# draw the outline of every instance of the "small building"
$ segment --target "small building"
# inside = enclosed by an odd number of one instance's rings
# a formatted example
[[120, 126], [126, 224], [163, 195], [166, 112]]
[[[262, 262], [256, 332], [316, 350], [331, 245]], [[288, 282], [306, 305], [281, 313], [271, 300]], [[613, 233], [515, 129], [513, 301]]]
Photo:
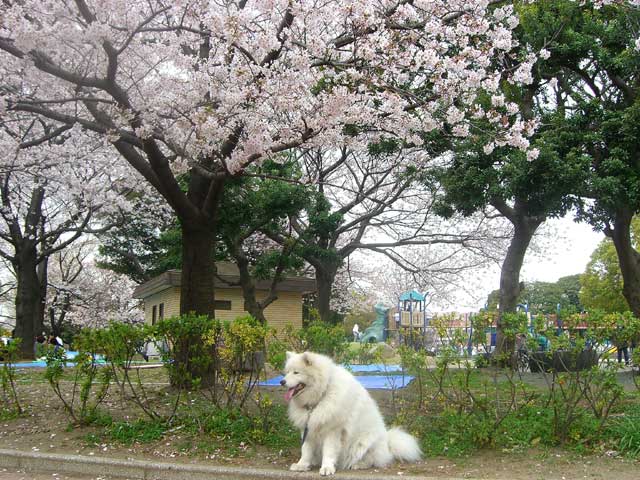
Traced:
[[[181, 270], [168, 270], [162, 274], [138, 286], [134, 291], [133, 297], [144, 301], [145, 323], [154, 324], [161, 319], [179, 315], [181, 278]], [[278, 298], [267, 307], [264, 312], [268, 325], [280, 330], [287, 325], [291, 325], [297, 328], [302, 328], [303, 295], [315, 291], [315, 280], [307, 277], [286, 277], [276, 286]], [[215, 301], [215, 317], [224, 320], [233, 320], [238, 317], [248, 315], [244, 308], [244, 300], [241, 288], [238, 284], [239, 280], [239, 271], [235, 264], [228, 262], [220, 262], [216, 264], [217, 270], [217, 277], [214, 281]], [[265, 298], [271, 285], [271, 280], [256, 280], [256, 295], [258, 300]]]

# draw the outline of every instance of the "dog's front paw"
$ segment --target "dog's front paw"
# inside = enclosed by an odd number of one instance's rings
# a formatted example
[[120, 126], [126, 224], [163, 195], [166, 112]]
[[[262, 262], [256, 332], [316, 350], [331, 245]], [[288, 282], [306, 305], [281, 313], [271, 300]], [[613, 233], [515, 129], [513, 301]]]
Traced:
[[324, 476], [331, 475], [335, 474], [336, 470], [335, 466], [333, 465], [322, 465], [319, 471], [320, 475]]
[[297, 471], [301, 472], [310, 470], [310, 465], [303, 463], [298, 462], [291, 465], [290, 468], [291, 471]]

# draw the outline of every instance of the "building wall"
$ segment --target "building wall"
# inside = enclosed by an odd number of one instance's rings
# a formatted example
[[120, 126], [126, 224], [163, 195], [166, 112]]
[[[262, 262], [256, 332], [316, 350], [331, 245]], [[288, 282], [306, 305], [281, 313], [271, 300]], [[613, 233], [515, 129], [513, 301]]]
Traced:
[[153, 306], [156, 306], [156, 312], [158, 312], [160, 304], [164, 304], [164, 318], [169, 318], [176, 315], [179, 315], [180, 301], [180, 289], [176, 287], [172, 287], [148, 297], [144, 299], [145, 323], [150, 324], [152, 323], [152, 316]]
[[[302, 294], [298, 292], [278, 292], [278, 299], [265, 309], [265, 316], [269, 325], [279, 330], [290, 324], [297, 328], [302, 328]], [[153, 306], [157, 306], [155, 311], [159, 311], [159, 304], [164, 303], [164, 318], [179, 315], [180, 297], [180, 288], [174, 287], [165, 290], [144, 299], [145, 311], [145, 322], [151, 325]], [[217, 289], [215, 293], [215, 301], [231, 301], [231, 310], [216, 309], [216, 317], [223, 320], [233, 320], [248, 313], [244, 310], [244, 301], [240, 288], [234, 289]], [[265, 298], [268, 291], [257, 291], [258, 300]]]
[[[301, 292], [279, 292], [277, 300], [264, 310], [269, 325], [281, 331], [287, 325], [292, 325], [297, 329], [302, 328], [303, 302]], [[266, 290], [263, 294], [263, 298], [267, 295]]]

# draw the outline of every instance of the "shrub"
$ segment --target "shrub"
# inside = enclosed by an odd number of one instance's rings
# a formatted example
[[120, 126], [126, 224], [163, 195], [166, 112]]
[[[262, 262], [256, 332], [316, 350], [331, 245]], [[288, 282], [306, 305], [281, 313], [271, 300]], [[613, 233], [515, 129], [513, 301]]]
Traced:
[[202, 389], [214, 404], [243, 408], [257, 381], [263, 363], [265, 346], [268, 329], [250, 316], [239, 317], [232, 322], [224, 322], [204, 316], [185, 315], [163, 320], [156, 325], [156, 335], [167, 347], [163, 357], [173, 386], [182, 389]]
[[45, 378], [63, 404], [65, 410], [75, 424], [86, 425], [95, 421], [98, 415], [98, 407], [103, 401], [107, 394], [112, 376], [111, 370], [104, 368], [99, 368], [95, 361], [99, 345], [99, 335], [96, 329], [83, 329], [75, 338], [75, 347], [78, 353], [75, 359], [75, 365], [71, 369], [72, 385], [69, 397], [64, 393], [69, 393], [68, 387], [62, 387], [61, 382], [65, 373], [67, 359], [64, 350], [48, 346], [45, 351], [45, 359], [46, 363]]
[[435, 346], [435, 350], [439, 352], [445, 350], [452, 352], [450, 353], [460, 354], [464, 353], [468, 340], [467, 334], [461, 329], [451, 329], [449, 327], [456, 318], [456, 314], [452, 313], [435, 315], [430, 321], [430, 325], [434, 330], [439, 343]]
[[347, 346], [343, 330], [340, 325], [332, 325], [318, 321], [312, 323], [299, 331], [299, 337], [301, 344], [306, 347], [304, 349], [329, 356], [340, 362], [346, 351]]
[[540, 360], [533, 366], [538, 366], [548, 386], [548, 393], [545, 398], [546, 403], [553, 411], [552, 423], [555, 437], [561, 442], [569, 442], [576, 428], [576, 422], [582, 422], [586, 417], [585, 407], [591, 410], [588, 417], [593, 419], [599, 432], [606, 425], [609, 415], [619, 403], [624, 392], [615, 375], [616, 369], [600, 363], [602, 355], [606, 355], [608, 341], [627, 342], [639, 332], [640, 324], [629, 312], [607, 314], [595, 310], [587, 315], [575, 314], [564, 317], [562, 331], [554, 323], [543, 317], [537, 318], [534, 324], [534, 334], [530, 338], [530, 349], [537, 349], [538, 338], [545, 338], [549, 352], [535, 352]]
[[339, 364], [349, 358], [348, 344], [345, 340], [345, 335], [343, 329], [340, 325], [332, 325], [319, 321], [315, 321], [297, 331], [291, 326], [286, 326], [280, 336], [271, 335], [268, 346], [268, 361], [276, 368], [283, 369], [286, 358], [286, 351], [311, 351], [332, 357]]
[[496, 312], [483, 311], [472, 316], [470, 320], [472, 331], [471, 342], [477, 347], [479, 351], [482, 351], [488, 355], [490, 351], [490, 343], [488, 340], [487, 333], [493, 326], [496, 320], [497, 314]]
[[406, 412], [398, 418], [401, 423], [408, 426], [411, 432], [415, 434], [420, 440], [422, 450], [427, 457], [444, 455], [450, 457], [458, 457], [469, 453], [487, 444], [486, 438], [491, 425], [478, 418], [447, 409], [438, 415], [433, 417], [413, 414]]
[[[568, 332], [558, 332], [556, 326], [548, 325], [545, 318], [536, 326], [548, 339], [550, 360], [562, 353], [564, 362], [551, 362], [548, 369], [542, 372], [547, 387], [541, 392], [526, 388], [520, 373], [508, 368], [499, 368], [496, 364], [485, 370], [471, 369], [471, 363], [449, 348], [442, 348], [436, 357], [434, 367], [424, 351], [418, 351], [405, 347], [400, 348], [401, 362], [406, 371], [416, 377], [411, 395], [405, 395], [401, 414], [423, 437], [426, 450], [448, 455], [456, 455], [481, 446], [492, 446], [500, 448], [525, 448], [531, 445], [553, 446], [563, 444], [578, 450], [590, 448], [611, 432], [612, 421], [616, 423], [620, 442], [614, 442], [617, 448], [634, 455], [638, 437], [631, 427], [638, 419], [627, 416], [611, 418], [611, 413], [619, 410], [624, 393], [616, 375], [616, 368], [605, 365], [574, 371], [561, 371], [573, 366], [577, 366], [585, 352], [595, 354], [595, 346], [605, 342], [614, 333], [619, 333], [621, 321], [631, 333], [634, 321], [623, 315], [612, 317], [602, 316], [595, 319], [591, 335], [584, 335], [575, 327], [584, 321], [584, 317], [576, 317], [567, 322]], [[511, 336], [521, 334], [524, 323], [514, 316], [509, 327]], [[530, 338], [537, 350], [538, 340], [534, 333]]]
[[113, 379], [119, 387], [121, 402], [124, 403], [128, 392], [133, 400], [151, 420], [158, 420], [162, 417], [156, 410], [148, 397], [147, 392], [140, 377], [139, 370], [131, 368], [136, 355], [140, 353], [145, 343], [153, 339], [153, 327], [140, 324], [133, 324], [118, 322], [111, 322], [108, 327], [97, 332], [98, 349], [103, 352], [105, 360], [112, 374]]
[[167, 348], [162, 352], [162, 357], [169, 374], [171, 384], [178, 389], [193, 388], [215, 384], [216, 380], [216, 373], [219, 369], [219, 356], [217, 350], [222, 338], [222, 322], [204, 315], [187, 314], [173, 317], [159, 321], [155, 327], [155, 333], [157, 337]]
[[20, 355], [20, 345], [21, 339], [15, 339], [6, 345], [0, 343], [0, 358], [4, 362], [0, 369], [0, 382], [2, 397], [2, 405], [0, 405], [0, 416], [3, 418], [8, 418], [20, 415], [24, 412], [20, 402], [16, 386], [16, 373], [15, 363], [18, 359]]
[[233, 405], [243, 409], [256, 384], [264, 364], [264, 356], [265, 346], [269, 329], [250, 316], [245, 316], [223, 324], [221, 343], [218, 349], [220, 357], [220, 370], [218, 374], [218, 382], [212, 386], [213, 399], [214, 403], [219, 404], [224, 400], [228, 408]]

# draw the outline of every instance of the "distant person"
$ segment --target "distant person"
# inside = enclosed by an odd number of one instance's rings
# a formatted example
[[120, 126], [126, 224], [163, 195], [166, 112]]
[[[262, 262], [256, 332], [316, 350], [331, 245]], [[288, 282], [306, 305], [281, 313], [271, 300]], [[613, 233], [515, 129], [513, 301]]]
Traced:
[[148, 342], [143, 341], [136, 344], [135, 351], [141, 355], [146, 362], [150, 361], [149, 360], [148, 351]]
[[354, 343], [358, 341], [360, 337], [360, 333], [358, 324], [356, 323], [355, 323], [352, 330], [353, 335], [354, 339]]
[[63, 343], [60, 337], [51, 334], [48, 339], [46, 343], [49, 345], [53, 346], [54, 350], [54, 352], [56, 352], [61, 349], [64, 349]]
[[624, 355], [624, 361], [626, 366], [629, 366], [629, 355], [627, 342], [621, 342], [617, 344], [616, 343], [617, 353], [617, 357], [618, 363], [622, 363], [622, 358]]
[[34, 355], [37, 357], [42, 351], [42, 349], [46, 342], [46, 338], [44, 334], [44, 333], [39, 335], [35, 337], [34, 351]]
[[616, 332], [612, 339], [617, 351], [617, 357], [618, 363], [622, 363], [622, 359], [624, 356], [625, 365], [628, 366], [630, 362], [629, 361], [629, 353], [628, 349], [629, 343], [622, 326], [618, 325]]

